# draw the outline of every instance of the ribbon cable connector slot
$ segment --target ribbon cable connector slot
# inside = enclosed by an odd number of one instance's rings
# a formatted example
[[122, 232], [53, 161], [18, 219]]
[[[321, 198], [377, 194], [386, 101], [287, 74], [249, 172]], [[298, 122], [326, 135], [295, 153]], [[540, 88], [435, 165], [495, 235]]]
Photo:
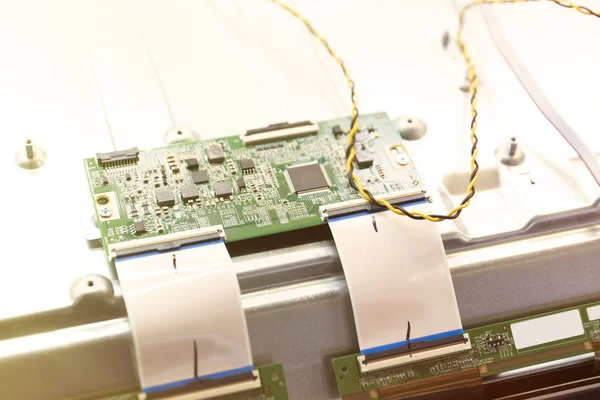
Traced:
[[162, 251], [176, 249], [182, 246], [212, 240], [224, 238], [224, 231], [222, 225], [217, 225], [206, 228], [202, 228], [173, 233], [154, 237], [151, 237], [110, 244], [108, 248], [108, 256], [109, 260], [113, 260], [119, 257], [134, 255], [154, 251]]
[[239, 394], [260, 389], [262, 385], [259, 372], [256, 369], [249, 372], [217, 379], [213, 379], [199, 380], [184, 386], [148, 393], [143, 393], [139, 395], [139, 400], [208, 400], [236, 394]]
[[433, 341], [428, 342], [416, 340], [408, 343], [397, 349], [359, 356], [357, 358], [362, 373], [367, 373], [396, 367], [426, 360], [438, 358], [471, 350], [471, 345], [468, 334], [465, 333]]
[[[369, 201], [361, 198], [353, 200], [320, 206], [319, 211], [320, 216], [323, 221], [327, 220], [327, 219], [365, 211], [370, 211], [378, 208], [374, 207]], [[388, 201], [391, 205], [405, 204], [423, 201], [427, 199], [426, 192], [422, 189], [410, 189], [408, 190], [400, 191], [379, 195], [378, 198]]]

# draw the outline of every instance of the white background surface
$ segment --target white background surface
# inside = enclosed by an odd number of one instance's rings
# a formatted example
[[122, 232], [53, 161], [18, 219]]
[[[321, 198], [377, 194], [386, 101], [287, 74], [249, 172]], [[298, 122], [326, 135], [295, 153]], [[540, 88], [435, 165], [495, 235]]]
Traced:
[[[90, 210], [81, 159], [103, 151], [135, 145], [143, 149], [163, 144], [162, 135], [171, 125], [188, 126], [204, 138], [220, 136], [283, 120], [326, 119], [349, 114], [348, 92], [340, 72], [301, 24], [265, 0], [181, 1], [4, 1], [0, 3], [0, 208], [2, 212], [2, 262], [0, 319], [70, 304], [69, 288], [75, 277], [95, 271], [115, 278], [114, 271], [105, 265], [103, 252], [89, 250], [82, 236], [79, 209], [87, 221]], [[355, 81], [361, 112], [387, 111], [390, 116], [417, 115], [427, 123], [430, 131], [422, 141], [407, 144], [414, 160], [434, 191], [439, 208], [461, 200], [443, 195], [444, 177], [467, 171], [468, 141], [466, 98], [457, 88], [463, 83], [465, 69], [456, 48], [444, 52], [440, 44], [443, 32], [456, 30], [456, 12], [451, 3], [443, 0], [333, 1], [289, 1], [305, 14], [342, 57]], [[597, 197], [598, 190], [572, 152], [531, 103], [492, 46], [476, 10], [469, 17], [466, 37], [480, 76], [480, 158], [483, 169], [497, 170], [502, 182], [497, 189], [479, 192], [469, 209], [457, 224], [442, 223], [441, 231], [459, 231], [472, 237], [522, 228], [534, 216], [587, 205]], [[597, 112], [600, 102], [598, 45], [600, 24], [596, 19], [543, 2], [493, 7], [508, 38], [566, 119], [593, 143], [598, 140]], [[526, 148], [529, 163], [517, 172], [499, 168], [493, 153], [500, 143], [516, 135]], [[13, 158], [26, 138], [31, 138], [48, 152], [48, 163], [33, 174], [17, 167]], [[580, 2], [600, 9], [600, 0]], [[531, 174], [538, 184], [529, 184]]]

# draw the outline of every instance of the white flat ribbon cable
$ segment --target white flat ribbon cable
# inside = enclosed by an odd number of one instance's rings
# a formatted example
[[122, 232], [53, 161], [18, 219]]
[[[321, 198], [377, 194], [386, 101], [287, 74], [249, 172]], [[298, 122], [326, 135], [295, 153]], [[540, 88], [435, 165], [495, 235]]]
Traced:
[[169, 251], [158, 251], [117, 258], [115, 263], [119, 277], [132, 330], [138, 373], [142, 389], [146, 393], [180, 387], [198, 380], [217, 379], [239, 374], [252, 372], [252, 357], [245, 316], [242, 306], [239, 285], [230, 257], [222, 240], [213, 240]]
[[[463, 330], [452, 282], [441, 237], [435, 224], [396, 215], [389, 211], [370, 213], [360, 213], [328, 220], [343, 267], [351, 300], [361, 354], [366, 356], [397, 350], [413, 343], [415, 349], [438, 345], [445, 340], [462, 336]], [[429, 213], [428, 205], [420, 205], [407, 208]]]

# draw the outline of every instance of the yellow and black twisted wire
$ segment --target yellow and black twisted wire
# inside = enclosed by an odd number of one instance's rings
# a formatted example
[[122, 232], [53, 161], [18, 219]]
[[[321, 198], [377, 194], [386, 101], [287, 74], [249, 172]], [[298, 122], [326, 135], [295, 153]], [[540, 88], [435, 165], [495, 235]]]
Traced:
[[[431, 214], [409, 211], [402, 207], [392, 205], [388, 201], [376, 198], [371, 192], [363, 188], [361, 181], [354, 172], [355, 146], [355, 136], [359, 129], [358, 124], [358, 118], [357, 97], [355, 93], [355, 85], [348, 72], [341, 58], [337, 56], [327, 42], [313, 27], [305, 18], [292, 8], [278, 0], [270, 0], [275, 4], [286, 10], [303, 23], [310, 33], [314, 35], [325, 48], [341, 69], [347, 81], [351, 94], [352, 108], [350, 130], [348, 136], [346, 154], [346, 170], [349, 184], [360, 193], [363, 198], [367, 200], [376, 207], [389, 209], [393, 213], [418, 220], [428, 220], [434, 222], [439, 222], [451, 219], [456, 219], [469, 204], [476, 191], [475, 187], [478, 177], [479, 166], [477, 162], [478, 146], [478, 139], [476, 134], [477, 126], [477, 77], [474, 65], [462, 38], [466, 12], [474, 6], [490, 4], [522, 3], [541, 0], [476, 0], [464, 6], [459, 13], [459, 26], [456, 38], [458, 47], [461, 52], [467, 66], [469, 87], [471, 115], [470, 132], [471, 148], [470, 169], [471, 173], [465, 196], [459, 205], [451, 210], [445, 215]], [[600, 17], [597, 13], [584, 6], [577, 5], [569, 0], [547, 0], [563, 7], [573, 9], [583, 14]]]

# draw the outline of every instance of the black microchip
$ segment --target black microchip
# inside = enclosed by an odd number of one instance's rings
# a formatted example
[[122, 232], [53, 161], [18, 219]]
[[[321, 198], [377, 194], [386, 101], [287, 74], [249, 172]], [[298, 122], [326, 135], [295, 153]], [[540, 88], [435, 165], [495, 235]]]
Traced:
[[303, 165], [288, 167], [287, 171], [295, 192], [298, 193], [327, 188], [329, 185], [325, 175], [321, 167], [318, 163], [312, 163]]
[[157, 203], [157, 205], [161, 207], [172, 206], [176, 205], [175, 204], [175, 196], [172, 190], [167, 188], [163, 189], [160, 189], [155, 192]]
[[332, 128], [332, 133], [337, 137], [343, 135], [343, 131], [340, 125], [334, 125]]
[[199, 163], [197, 159], [195, 158], [185, 159], [185, 163], [188, 170], [195, 169], [197, 169], [199, 165]]
[[247, 187], [245, 181], [242, 179], [238, 179], [236, 183], [239, 189], [242, 190], [240, 189], [245, 189]]
[[145, 225], [143, 221], [136, 221], [138, 222], [134, 222], [134, 231], [136, 235], [140, 235], [147, 232], [146, 231]]
[[209, 182], [209, 178], [208, 173], [206, 170], [200, 170], [196, 171], [192, 171], [191, 173], [192, 181], [196, 184], [203, 184]]
[[214, 145], [207, 148], [206, 147], [206, 152], [208, 159], [209, 163], [222, 163], [225, 159], [224, 151], [223, 151], [222, 147], [217, 145]]
[[180, 189], [181, 197], [184, 202], [187, 202], [191, 200], [195, 200], [199, 198], [199, 192], [197, 186], [194, 184], [187, 184], [180, 187]]
[[240, 160], [239, 161], [239, 165], [241, 169], [243, 172], [247, 172], [254, 169], [255, 168], [255, 164], [253, 160], [249, 159], [242, 159]]
[[221, 198], [226, 197], [230, 197], [232, 194], [232, 187], [230, 183], [226, 182], [216, 182], [213, 187], [215, 194], [216, 197]]
[[367, 168], [372, 166], [374, 161], [374, 157], [373, 153], [370, 152], [365, 150], [360, 150], [355, 153], [355, 157], [359, 168]]

